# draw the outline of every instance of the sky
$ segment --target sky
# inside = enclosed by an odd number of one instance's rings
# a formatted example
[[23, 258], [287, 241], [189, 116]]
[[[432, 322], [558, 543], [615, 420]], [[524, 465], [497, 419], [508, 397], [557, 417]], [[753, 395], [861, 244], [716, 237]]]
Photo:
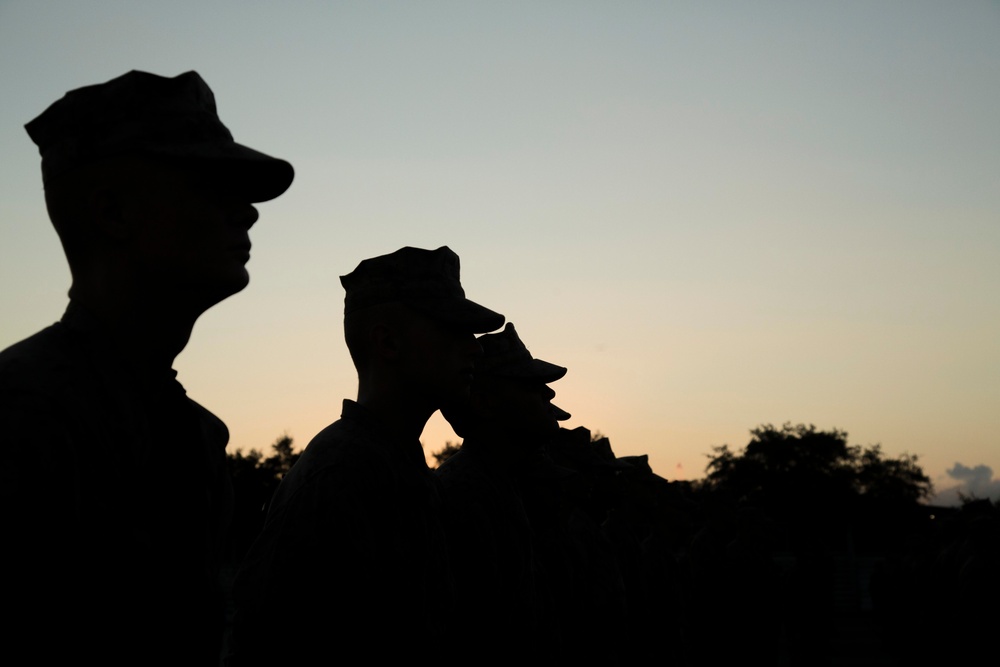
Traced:
[[[574, 416], [563, 425], [603, 433], [618, 456], [647, 454], [654, 472], [670, 480], [701, 478], [713, 446], [743, 447], [758, 424], [800, 423], [847, 431], [851, 445], [881, 445], [885, 455], [915, 454], [945, 503], [964, 493], [1000, 495], [1000, 1], [692, 2], [425, 2], [0, 0], [0, 349], [58, 320], [67, 302], [69, 271], [45, 211], [37, 150], [22, 127], [67, 91], [138, 69], [169, 76], [196, 69], [214, 91], [221, 119], [240, 142], [292, 162], [297, 178], [284, 196], [258, 206], [248, 288], [204, 313], [175, 366], [188, 394], [220, 416], [231, 429], [230, 451], [267, 448], [286, 433], [299, 449], [339, 415], [342, 398], [355, 398], [358, 381], [342, 338], [343, 276], [362, 260], [407, 246], [452, 248], [461, 258], [461, 280], [469, 298], [507, 315], [534, 356], [569, 368], [553, 401]], [[459, 439], [436, 413], [420, 438], [428, 455]]]

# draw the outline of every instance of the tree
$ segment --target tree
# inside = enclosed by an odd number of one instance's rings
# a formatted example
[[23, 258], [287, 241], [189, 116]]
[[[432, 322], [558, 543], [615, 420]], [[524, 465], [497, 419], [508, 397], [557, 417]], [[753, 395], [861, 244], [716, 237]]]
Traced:
[[461, 443], [454, 443], [450, 441], [446, 441], [444, 448], [438, 452], [432, 453], [432, 455], [436, 463], [435, 467], [439, 467], [452, 456], [459, 451], [461, 447]]
[[848, 432], [835, 429], [822, 431], [811, 425], [785, 423], [780, 429], [768, 423], [751, 430], [751, 440], [741, 452], [734, 452], [726, 445], [715, 447], [707, 466], [707, 486], [711, 489], [725, 492], [738, 501], [767, 504], [774, 500], [793, 500], [788, 495], [808, 498], [833, 493], [835, 497], [862, 496], [896, 502], [912, 503], [929, 497], [933, 489], [931, 482], [918, 465], [916, 456], [904, 453], [900, 458], [886, 458], [878, 444], [864, 448], [847, 444]]
[[[863, 447], [849, 444], [846, 430], [821, 430], [812, 425], [786, 423], [779, 428], [767, 423], [751, 430], [749, 443], [739, 451], [722, 444], [710, 453], [703, 496], [711, 510], [689, 553], [696, 590], [710, 592], [708, 606], [699, 606], [697, 597], [692, 600], [694, 633], [705, 627], [719, 607], [734, 610], [754, 628], [744, 643], [780, 629], [781, 641], [786, 644], [791, 664], [812, 664], [817, 654], [831, 649], [839, 626], [835, 615], [841, 610], [861, 611], [864, 595], [886, 595], [886, 581], [870, 571], [868, 563], [889, 563], [929, 527], [929, 509], [918, 502], [931, 494], [931, 482], [918, 465], [916, 456], [887, 457], [879, 445]], [[868, 582], [877, 580], [882, 588], [874, 592]], [[907, 590], [924, 591], [920, 585], [910, 585]], [[760, 600], [772, 601], [768, 608]]]
[[811, 539], [842, 532], [842, 528], [852, 524], [861, 536], [881, 539], [879, 535], [911, 525], [921, 500], [928, 499], [933, 489], [930, 480], [918, 465], [916, 456], [904, 454], [898, 458], [885, 457], [880, 445], [864, 447], [849, 445], [847, 432], [836, 429], [822, 431], [811, 425], [785, 423], [780, 429], [768, 423], [752, 429], [750, 442], [740, 451], [733, 451], [726, 445], [713, 448], [707, 467], [706, 490], [716, 498], [741, 507], [757, 507], [782, 523], [790, 533]]
[[884, 458], [879, 444], [863, 450], [857, 473], [857, 481], [859, 490], [866, 498], [888, 502], [912, 503], [930, 498], [933, 492], [933, 486], [931, 481], [919, 466], [917, 456], [904, 453], [898, 459]]
[[735, 502], [773, 509], [789, 501], [840, 501], [851, 489], [852, 464], [859, 452], [847, 445], [847, 433], [837, 430], [819, 431], [812, 425], [792, 425], [787, 423], [779, 429], [769, 424], [751, 430], [751, 440], [741, 452], [734, 452], [726, 445], [715, 447], [707, 468], [707, 487]]

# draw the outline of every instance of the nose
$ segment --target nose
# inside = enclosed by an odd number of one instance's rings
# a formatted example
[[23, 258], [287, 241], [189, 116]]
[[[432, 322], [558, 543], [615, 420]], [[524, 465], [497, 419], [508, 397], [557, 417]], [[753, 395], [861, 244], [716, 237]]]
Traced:
[[550, 401], [556, 396], [556, 392], [547, 384], [543, 386], [543, 395], [546, 399]]
[[248, 230], [255, 224], [259, 217], [259, 212], [255, 206], [241, 197], [233, 196], [235, 195], [224, 194], [217, 201], [217, 205], [220, 213], [224, 218], [228, 225], [244, 230]]
[[256, 222], [259, 218], [259, 212], [253, 205], [247, 204], [241, 204], [238, 210], [233, 217], [233, 223], [244, 229], [250, 229]]

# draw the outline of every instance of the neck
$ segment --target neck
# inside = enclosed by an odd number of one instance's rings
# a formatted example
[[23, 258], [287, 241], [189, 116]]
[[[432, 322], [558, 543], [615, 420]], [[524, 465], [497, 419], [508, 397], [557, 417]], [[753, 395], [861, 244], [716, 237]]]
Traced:
[[357, 403], [375, 415], [384, 426], [402, 439], [418, 441], [428, 420], [436, 408], [425, 405], [419, 400], [414, 400], [412, 396], [405, 396], [396, 391], [392, 391], [385, 388], [378, 389], [362, 381], [359, 385]]
[[118, 346], [138, 364], [155, 368], [170, 368], [189, 340], [195, 322], [203, 311], [185, 307], [174, 300], [153, 298], [150, 294], [143, 298], [115, 298], [107, 291], [81, 289], [75, 284], [70, 293], [71, 300], [81, 305], [115, 341]]

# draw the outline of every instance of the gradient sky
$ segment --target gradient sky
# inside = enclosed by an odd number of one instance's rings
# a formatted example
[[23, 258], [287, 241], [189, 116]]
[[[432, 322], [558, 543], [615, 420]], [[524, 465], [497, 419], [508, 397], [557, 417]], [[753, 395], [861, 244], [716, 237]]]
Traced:
[[[1000, 3], [983, 1], [727, 2], [335, 2], [0, 0], [0, 348], [57, 320], [65, 306], [70, 274], [44, 209], [38, 154], [22, 126], [68, 90], [139, 69], [172, 76], [194, 68], [214, 89], [221, 118], [239, 141], [294, 163], [297, 178], [285, 196], [259, 206], [248, 288], [204, 314], [175, 366], [190, 395], [220, 416], [231, 429], [230, 449], [265, 449], [286, 431], [299, 447], [339, 415], [341, 398], [356, 396], [356, 377], [342, 338], [342, 276], [364, 259], [406, 246], [450, 247], [460, 255], [467, 296], [508, 316], [534, 355], [570, 369], [553, 387], [570, 422], [607, 435], [618, 455], [648, 454], [654, 471], [671, 480], [700, 478], [713, 445], [743, 446], [757, 424], [805, 423], [848, 431], [851, 444], [880, 444], [889, 456], [913, 452], [941, 491], [960, 482], [983, 495], [1000, 483], [1000, 323]], [[437, 414], [421, 438], [430, 453], [457, 437]]]

